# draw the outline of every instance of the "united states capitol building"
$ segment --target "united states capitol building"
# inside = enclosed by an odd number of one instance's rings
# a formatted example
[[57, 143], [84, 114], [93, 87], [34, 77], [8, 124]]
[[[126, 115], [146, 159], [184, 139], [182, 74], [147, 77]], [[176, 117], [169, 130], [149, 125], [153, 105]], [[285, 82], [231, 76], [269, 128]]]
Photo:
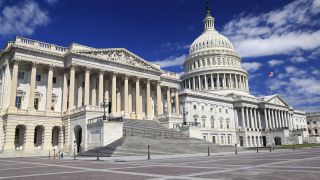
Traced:
[[[144, 59], [126, 49], [120, 48], [111, 48], [101, 49], [73, 43], [65, 47], [20, 37], [7, 43], [0, 55], [0, 154], [25, 155], [34, 155], [47, 154], [51, 149], [72, 153], [73, 149], [81, 147], [85, 151], [95, 147], [104, 146], [124, 136], [123, 121], [154, 121], [169, 129], [173, 129], [190, 137], [206, 140], [215, 144], [232, 145], [236, 144], [243, 147], [267, 146], [271, 144], [277, 145], [294, 143], [302, 143], [308, 135], [305, 111], [294, 110], [284, 99], [277, 95], [258, 97], [251, 95], [249, 89], [249, 75], [241, 66], [241, 57], [236, 52], [230, 40], [215, 30], [214, 20], [208, 8], [204, 20], [204, 32], [191, 44], [190, 53], [184, 63], [184, 74], [180, 77], [175, 73], [162, 70], [160, 66]], [[105, 109], [107, 116], [106, 120], [100, 119]], [[106, 107], [100, 107], [104, 102]]]

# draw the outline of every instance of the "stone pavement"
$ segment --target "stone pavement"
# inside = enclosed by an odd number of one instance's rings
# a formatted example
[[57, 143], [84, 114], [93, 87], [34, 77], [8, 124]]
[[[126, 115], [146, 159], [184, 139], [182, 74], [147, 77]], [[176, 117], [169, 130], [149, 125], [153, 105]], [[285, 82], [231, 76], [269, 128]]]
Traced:
[[10, 158], [0, 159], [0, 179], [25, 179], [29, 180], [46, 179], [75, 179], [79, 180], [84, 179], [90, 179], [94, 180], [103, 179], [120, 179], [129, 180], [142, 179], [163, 180], [186, 179], [284, 179], [319, 179], [320, 175], [320, 148], [307, 148], [309, 149], [289, 150], [280, 150], [271, 152], [265, 151], [244, 153], [242, 152], [237, 155], [228, 153], [212, 154], [209, 157], [204, 154], [172, 156], [151, 156], [152, 160], [146, 160], [146, 157], [142, 157], [104, 158], [100, 161], [95, 161], [94, 158], [80, 158], [73, 160], [68, 158], [64, 159], [32, 158]]

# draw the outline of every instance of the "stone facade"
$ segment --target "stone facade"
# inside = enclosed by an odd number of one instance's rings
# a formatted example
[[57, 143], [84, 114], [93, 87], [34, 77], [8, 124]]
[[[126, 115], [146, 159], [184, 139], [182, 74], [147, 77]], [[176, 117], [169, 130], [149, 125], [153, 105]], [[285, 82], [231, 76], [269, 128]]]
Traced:
[[[88, 137], [97, 137], [97, 132], [89, 122], [90, 119], [103, 115], [101, 104], [105, 101], [108, 106], [107, 115], [111, 117], [122, 117], [126, 119], [151, 120], [161, 117], [179, 117], [179, 100], [178, 93], [180, 81], [177, 75], [160, 69], [159, 65], [151, 63], [125, 49], [98, 49], [73, 43], [68, 48], [20, 37], [17, 37], [13, 42], [9, 42], [1, 52], [0, 56], [1, 74], [0, 95], [1, 126], [4, 130], [0, 132], [0, 151], [15, 154], [34, 154], [35, 149], [39, 155], [54, 149], [71, 153], [74, 147], [80, 150], [86, 150], [96, 142], [90, 142]], [[100, 133], [99, 145], [103, 146], [122, 135], [121, 122], [118, 126], [118, 135], [112, 134], [103, 134], [116, 125], [108, 122]]]

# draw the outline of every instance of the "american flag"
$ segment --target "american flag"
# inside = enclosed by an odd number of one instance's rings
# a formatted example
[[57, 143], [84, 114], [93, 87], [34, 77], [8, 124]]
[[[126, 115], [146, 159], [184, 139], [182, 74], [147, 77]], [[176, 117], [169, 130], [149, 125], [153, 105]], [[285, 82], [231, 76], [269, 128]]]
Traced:
[[269, 72], [268, 77], [269, 75], [269, 78], [273, 77], [274, 73], [273, 75], [273, 72]]

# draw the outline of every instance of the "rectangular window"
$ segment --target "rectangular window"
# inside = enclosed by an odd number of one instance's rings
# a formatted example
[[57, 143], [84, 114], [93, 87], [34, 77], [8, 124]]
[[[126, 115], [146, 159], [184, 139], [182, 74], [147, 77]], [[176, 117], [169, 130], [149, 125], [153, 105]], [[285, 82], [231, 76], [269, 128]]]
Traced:
[[15, 105], [17, 109], [21, 109], [21, 103], [22, 99], [21, 96], [16, 96], [16, 101]]
[[37, 82], [41, 81], [41, 76], [42, 75], [38, 74], [36, 76], [36, 81], [39, 81]]
[[24, 80], [24, 71], [18, 71], [18, 79], [20, 80]]
[[53, 77], [53, 84], [56, 84], [56, 77]]
[[34, 101], [34, 107], [37, 111], [38, 110], [39, 104], [39, 98], [35, 98]]
[[212, 136], [212, 143], [215, 144], [216, 144], [216, 137], [214, 136]]

